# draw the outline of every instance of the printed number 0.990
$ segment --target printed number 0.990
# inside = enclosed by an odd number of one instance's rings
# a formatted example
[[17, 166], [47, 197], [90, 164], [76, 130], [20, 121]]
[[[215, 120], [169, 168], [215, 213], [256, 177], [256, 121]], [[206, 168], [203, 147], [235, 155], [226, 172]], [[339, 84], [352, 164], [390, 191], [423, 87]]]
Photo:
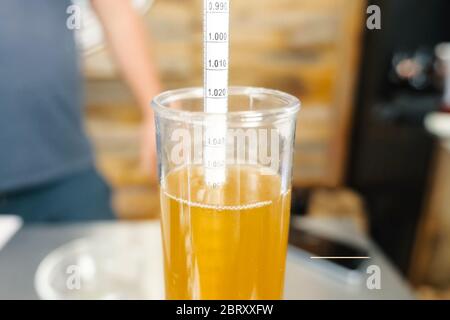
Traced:
[[228, 6], [226, 1], [209, 1], [208, 9], [211, 11], [223, 11], [228, 10]]

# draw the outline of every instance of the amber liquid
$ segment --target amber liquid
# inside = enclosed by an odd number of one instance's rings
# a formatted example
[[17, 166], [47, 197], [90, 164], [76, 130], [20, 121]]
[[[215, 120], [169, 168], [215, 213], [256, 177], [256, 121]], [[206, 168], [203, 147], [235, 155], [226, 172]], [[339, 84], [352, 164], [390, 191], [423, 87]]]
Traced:
[[223, 186], [214, 188], [205, 185], [202, 167], [192, 166], [176, 170], [167, 176], [161, 187], [162, 226], [164, 253], [166, 295], [167, 299], [282, 299], [290, 209], [290, 191], [282, 193], [280, 176], [263, 174], [259, 167], [235, 166], [227, 168], [227, 181]]

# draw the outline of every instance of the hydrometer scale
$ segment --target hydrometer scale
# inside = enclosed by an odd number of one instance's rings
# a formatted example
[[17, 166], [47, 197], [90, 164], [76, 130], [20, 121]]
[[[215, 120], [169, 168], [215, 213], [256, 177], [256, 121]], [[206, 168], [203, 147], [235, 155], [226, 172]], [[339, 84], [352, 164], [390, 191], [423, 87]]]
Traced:
[[227, 114], [228, 108], [228, 77], [229, 55], [229, 0], [204, 0], [204, 112], [212, 114], [205, 127], [204, 138], [204, 159], [205, 179], [207, 184], [213, 186], [220, 186], [225, 182], [226, 176], [226, 134], [227, 130], [225, 117], [220, 114]]

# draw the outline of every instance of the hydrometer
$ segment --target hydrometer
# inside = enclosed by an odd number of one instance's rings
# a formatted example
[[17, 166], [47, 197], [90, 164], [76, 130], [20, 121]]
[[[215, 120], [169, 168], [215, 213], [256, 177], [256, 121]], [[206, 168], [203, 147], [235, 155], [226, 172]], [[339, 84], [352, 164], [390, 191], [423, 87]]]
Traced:
[[226, 135], [227, 129], [225, 115], [228, 110], [228, 78], [229, 56], [229, 0], [204, 0], [204, 111], [211, 114], [205, 127], [204, 138], [204, 156], [205, 182], [211, 186], [220, 186], [225, 182], [226, 176]]

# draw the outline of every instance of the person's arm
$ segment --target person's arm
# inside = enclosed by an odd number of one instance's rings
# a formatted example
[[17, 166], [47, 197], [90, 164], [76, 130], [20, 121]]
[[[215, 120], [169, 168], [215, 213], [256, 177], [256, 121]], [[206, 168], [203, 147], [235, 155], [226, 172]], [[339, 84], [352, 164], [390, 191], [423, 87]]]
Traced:
[[150, 103], [153, 97], [161, 91], [161, 87], [159, 81], [156, 68], [152, 61], [148, 40], [148, 36], [143, 21], [132, 5], [131, 0], [92, 0], [91, 3], [99, 18], [103, 26], [108, 43], [111, 48], [119, 69], [134, 95], [138, 104], [141, 107], [144, 121], [143, 124], [143, 132], [141, 146], [141, 163], [146, 172], [154, 176], [156, 168], [155, 161], [156, 149], [153, 111], [151, 110]]

